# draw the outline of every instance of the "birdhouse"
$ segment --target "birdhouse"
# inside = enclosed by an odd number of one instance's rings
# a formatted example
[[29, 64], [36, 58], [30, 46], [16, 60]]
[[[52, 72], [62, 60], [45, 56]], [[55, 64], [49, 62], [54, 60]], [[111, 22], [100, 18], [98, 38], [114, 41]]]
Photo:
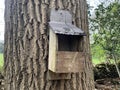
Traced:
[[72, 24], [72, 16], [69, 11], [61, 10], [51, 10], [50, 16], [50, 20], [49, 24], [50, 28], [49, 33], [49, 63], [48, 67], [50, 71], [57, 73], [72, 73], [81, 72], [83, 69], [83, 64], [85, 57], [84, 53], [83, 52], [83, 48], [81, 48], [81, 45], [85, 34], [84, 31]]

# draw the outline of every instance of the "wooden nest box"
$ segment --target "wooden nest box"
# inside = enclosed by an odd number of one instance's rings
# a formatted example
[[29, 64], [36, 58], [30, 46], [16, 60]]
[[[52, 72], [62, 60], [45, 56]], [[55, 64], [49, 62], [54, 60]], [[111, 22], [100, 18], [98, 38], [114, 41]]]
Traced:
[[81, 72], [83, 69], [83, 64], [85, 57], [83, 52], [82, 51], [81, 45], [83, 38], [84, 34], [85, 35], [84, 31], [72, 24], [72, 15], [68, 12], [70, 11], [60, 10], [52, 10], [50, 16], [50, 20], [49, 24], [50, 28], [49, 33], [49, 63], [48, 67], [50, 71], [57, 73], [72, 73]]

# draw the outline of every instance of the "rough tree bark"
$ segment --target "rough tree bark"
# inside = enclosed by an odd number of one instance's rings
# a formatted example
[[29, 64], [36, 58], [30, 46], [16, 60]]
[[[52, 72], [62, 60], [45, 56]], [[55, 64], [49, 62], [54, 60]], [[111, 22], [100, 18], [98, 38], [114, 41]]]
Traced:
[[[4, 62], [5, 72], [5, 90], [94, 90], [94, 86], [92, 69], [92, 65], [90, 57], [89, 40], [88, 22], [87, 19], [87, 7], [86, 0], [5, 0], [5, 43], [4, 54], [4, 58], [5, 64]], [[73, 23], [78, 27], [82, 28], [87, 34], [87, 35], [84, 40], [84, 45], [83, 47], [86, 52], [87, 57], [86, 58], [84, 68], [84, 72], [80, 73], [71, 74], [72, 79], [68, 80], [59, 80], [51, 81], [47, 79], [48, 69], [48, 36], [48, 26], [49, 16], [51, 8], [63, 9], [68, 10], [72, 13], [73, 19]]]

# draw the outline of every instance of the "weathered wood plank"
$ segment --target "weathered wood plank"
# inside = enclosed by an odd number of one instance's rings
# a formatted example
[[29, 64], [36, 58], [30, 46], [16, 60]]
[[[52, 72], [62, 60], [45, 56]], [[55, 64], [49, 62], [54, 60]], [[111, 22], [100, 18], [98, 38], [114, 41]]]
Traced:
[[52, 67], [55, 67], [50, 69], [52, 71], [49, 71], [48, 80], [56, 80], [67, 79], [71, 79], [71, 73], [75, 73], [82, 72], [83, 70], [85, 57], [84, 53], [80, 52], [76, 52], [62, 51], [57, 51], [56, 60], [53, 60], [54, 62], [53, 61], [51, 65], [56, 65]]
[[56, 33], [55, 35], [51, 29], [50, 31], [50, 35], [49, 40], [50, 38], [49, 43], [49, 60], [48, 64], [49, 62], [48, 68], [53, 71], [55, 71], [56, 61], [56, 55], [57, 51], [56, 53], [57, 49], [57, 42], [58, 44], [57, 39]]
[[48, 78], [47, 76], [48, 80], [58, 80], [67, 79], [71, 79], [71, 73], [58, 73], [60, 74], [50, 71], [48, 73]]
[[80, 52], [76, 52], [62, 51], [58, 51], [56, 56], [55, 57], [51, 57], [50, 60], [52, 61], [49, 61], [49, 69], [54, 72], [57, 73], [71, 73], [82, 72], [83, 70], [85, 57], [84, 53]]
[[85, 58], [85, 57], [84, 53], [80, 52], [70, 52], [66, 51], [68, 52], [64, 51], [59, 51], [57, 54], [56, 70], [55, 72], [58, 73], [67, 73], [74, 72], [72, 73], [80, 72], [84, 71], [83, 70], [84, 65], [83, 67], [84, 63], [83, 65]]

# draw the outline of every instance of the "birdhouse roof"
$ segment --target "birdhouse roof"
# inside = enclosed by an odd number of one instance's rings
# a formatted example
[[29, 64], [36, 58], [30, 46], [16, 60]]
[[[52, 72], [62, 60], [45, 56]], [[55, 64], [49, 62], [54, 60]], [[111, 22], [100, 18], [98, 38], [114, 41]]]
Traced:
[[54, 22], [50, 23], [50, 25], [51, 29], [55, 32], [54, 33], [58, 34], [62, 34], [73, 35], [84, 35], [84, 31], [83, 31], [79, 28], [78, 28], [71, 24], [59, 23], [55, 22], [53, 23]]
[[72, 16], [68, 11], [62, 10], [52, 10], [51, 12], [49, 25], [51, 29], [52, 29], [54, 33], [59, 34], [74, 35], [85, 35], [84, 31], [72, 24]]

